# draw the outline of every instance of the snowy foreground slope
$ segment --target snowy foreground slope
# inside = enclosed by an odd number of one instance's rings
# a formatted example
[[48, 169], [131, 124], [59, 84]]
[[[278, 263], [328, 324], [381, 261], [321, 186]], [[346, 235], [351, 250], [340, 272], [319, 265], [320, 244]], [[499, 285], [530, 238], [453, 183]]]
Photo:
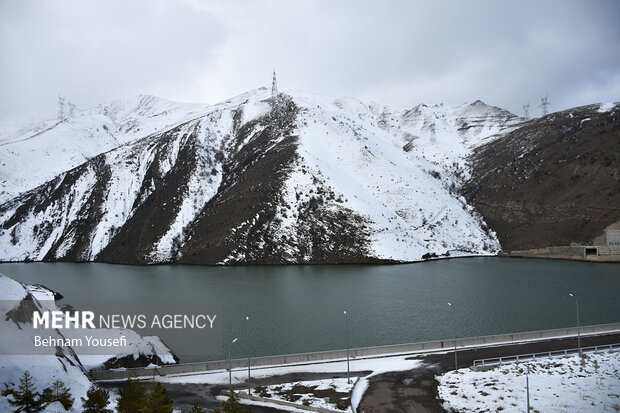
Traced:
[[[115, 360], [115, 365], [123, 365], [122, 359], [134, 360], [141, 356], [148, 362], [165, 363], [175, 363], [174, 357], [168, 348], [156, 337], [142, 337], [132, 330], [120, 329], [56, 330], [58, 329], [34, 330], [32, 323], [32, 311], [59, 310], [54, 300], [54, 293], [44, 287], [24, 284], [0, 274], [0, 331], [0, 383], [17, 384], [24, 371], [28, 371], [33, 375], [35, 385], [39, 391], [49, 386], [56, 380], [61, 380], [69, 387], [75, 400], [74, 411], [80, 411], [80, 397], [84, 397], [91, 383], [86, 373], [88, 369], [99, 366], [110, 360]], [[120, 352], [106, 355], [83, 355], [80, 350], [67, 346], [57, 346], [44, 349], [35, 347], [34, 338], [37, 334], [55, 339], [68, 339], [83, 336], [85, 331], [95, 337], [125, 337], [128, 344]], [[0, 401], [0, 411], [11, 411], [6, 398], [2, 397]]]
[[585, 354], [583, 360], [576, 356], [557, 359], [507, 365], [484, 372], [477, 372], [467, 369], [447, 373], [439, 378], [438, 396], [445, 401], [444, 406], [448, 411], [466, 412], [491, 411], [523, 411], [527, 404], [525, 367], [529, 367], [530, 408], [534, 411], [543, 412], [616, 412], [620, 410], [620, 353]]
[[[269, 96], [267, 89], [258, 89], [213, 106], [176, 106], [171, 103], [170, 116], [151, 108], [116, 112], [116, 132], [92, 145], [79, 143], [91, 151], [78, 166], [79, 153], [72, 149], [64, 171], [41, 162], [31, 182], [6, 186], [10, 195], [30, 189], [0, 205], [0, 261], [44, 260], [99, 261], [126, 263], [176, 262], [201, 264], [234, 263], [314, 263], [411, 261], [436, 256], [495, 254], [501, 246], [480, 216], [457, 192], [469, 172], [464, 159], [476, 147], [517, 127], [522, 120], [504, 110], [478, 102], [455, 107], [420, 105], [404, 112], [352, 99], [333, 99], [303, 94]], [[26, 150], [15, 145], [29, 143], [6, 139], [12, 155], [2, 154], [0, 172], [6, 181], [16, 174], [13, 169]], [[51, 133], [69, 137], [60, 128], [83, 122], [98, 125], [97, 111], [68, 121], [32, 139], [43, 139]], [[57, 176], [32, 190], [29, 186], [51, 175]], [[132, 118], [142, 133], [127, 126]], [[30, 143], [30, 150], [37, 152], [38, 144]]]

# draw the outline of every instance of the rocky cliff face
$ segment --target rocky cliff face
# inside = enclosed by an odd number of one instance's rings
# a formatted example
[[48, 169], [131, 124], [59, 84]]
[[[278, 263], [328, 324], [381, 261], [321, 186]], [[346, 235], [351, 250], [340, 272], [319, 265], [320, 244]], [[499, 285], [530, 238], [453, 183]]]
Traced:
[[571, 109], [527, 122], [521, 127], [492, 142], [477, 148], [469, 159], [472, 166], [471, 177], [462, 189], [464, 196], [484, 217], [489, 226], [495, 230], [504, 250], [519, 250], [576, 243], [589, 244], [610, 225], [620, 220], [620, 105], [591, 105]]

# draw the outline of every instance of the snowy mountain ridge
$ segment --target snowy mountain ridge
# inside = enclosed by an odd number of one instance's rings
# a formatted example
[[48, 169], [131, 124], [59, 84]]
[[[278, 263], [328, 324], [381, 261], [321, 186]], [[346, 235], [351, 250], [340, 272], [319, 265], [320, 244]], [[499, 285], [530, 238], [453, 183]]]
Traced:
[[[6, 261], [40, 260], [99, 261], [134, 263], [180, 262], [209, 264], [224, 263], [303, 263], [409, 261], [440, 255], [495, 254], [500, 248], [494, 233], [456, 191], [469, 170], [464, 159], [473, 148], [519, 126], [523, 119], [479, 101], [455, 107], [419, 105], [403, 112], [353, 99], [332, 99], [306, 94], [272, 96], [262, 87], [216, 105], [184, 105], [144, 96], [129, 104], [110, 104], [65, 121], [31, 139], [6, 142], [0, 171], [5, 182], [12, 180], [23, 153], [42, 152], [43, 161], [34, 159], [29, 166], [36, 170], [31, 181], [10, 182], [0, 206], [0, 259]], [[97, 142], [84, 153], [83, 131], [94, 131], [88, 138]], [[55, 174], [54, 178], [35, 188], [40, 180]], [[30, 189], [9, 201], [11, 194]], [[58, 151], [67, 163], [58, 162]]]
[[0, 132], [0, 147], [2, 151], [0, 158], [0, 180], [2, 187], [0, 194], [0, 203], [17, 196], [21, 192], [31, 189], [79, 165], [100, 154], [177, 125], [190, 119], [198, 117], [208, 111], [209, 105], [177, 103], [152, 96], [140, 95], [132, 99], [110, 102], [88, 110], [76, 111], [74, 115], [58, 119], [34, 120], [27, 117], [15, 117], [3, 120]]

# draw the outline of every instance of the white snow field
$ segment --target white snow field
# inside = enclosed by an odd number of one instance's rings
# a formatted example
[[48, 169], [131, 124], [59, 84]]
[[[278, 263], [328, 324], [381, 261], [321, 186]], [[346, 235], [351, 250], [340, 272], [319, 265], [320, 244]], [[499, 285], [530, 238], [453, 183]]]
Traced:
[[526, 387], [526, 366], [529, 367], [530, 408], [532, 412], [620, 412], [620, 352], [594, 354], [584, 354], [583, 360], [578, 356], [541, 360], [524, 363], [504, 365], [485, 372], [478, 372], [467, 369], [449, 372], [437, 378], [439, 382], [439, 397], [445, 401], [444, 406], [448, 411], [461, 412], [501, 411], [508, 412], [525, 411], [527, 402]]
[[[418, 260], [426, 253], [448, 254], [452, 256], [487, 254], [494, 254], [501, 248], [493, 232], [485, 233], [482, 228], [483, 220], [455, 191], [466, 172], [465, 159], [472, 149], [494, 135], [510, 130], [520, 120], [508, 112], [477, 102], [456, 107], [420, 105], [409, 111], [398, 111], [375, 104], [367, 104], [355, 99], [333, 99], [305, 94], [293, 95], [294, 102], [301, 108], [298, 120], [300, 161], [289, 177], [284, 197], [287, 205], [294, 205], [306, 201], [315, 175], [324, 180], [324, 184], [345, 200], [344, 205], [368, 218], [371, 228], [371, 249], [377, 257], [396, 260]], [[295, 239], [294, 217], [279, 216], [284, 223], [281, 228], [285, 237]]]

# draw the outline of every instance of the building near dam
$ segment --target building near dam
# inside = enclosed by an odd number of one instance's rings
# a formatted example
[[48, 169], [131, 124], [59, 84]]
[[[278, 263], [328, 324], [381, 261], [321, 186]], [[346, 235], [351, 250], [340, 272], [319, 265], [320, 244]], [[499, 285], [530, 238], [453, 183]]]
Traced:
[[605, 231], [606, 235], [606, 241], [607, 246], [612, 247], [620, 247], [620, 230], [607, 230]]
[[[517, 257], [540, 258], [579, 260], [607, 262], [620, 262], [620, 229], [606, 229], [604, 235], [596, 239], [592, 245], [551, 246], [549, 247], [517, 251], [511, 251], [510, 256]], [[616, 223], [612, 228], [619, 227]]]

